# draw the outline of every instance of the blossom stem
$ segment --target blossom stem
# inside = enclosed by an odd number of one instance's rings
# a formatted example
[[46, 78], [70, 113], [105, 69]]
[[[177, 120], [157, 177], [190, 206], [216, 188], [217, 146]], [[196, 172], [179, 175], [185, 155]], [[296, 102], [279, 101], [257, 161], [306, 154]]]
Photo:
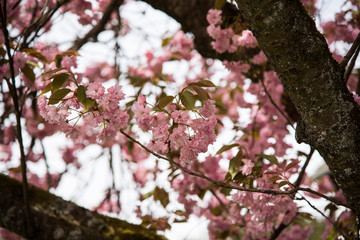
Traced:
[[305, 173], [305, 171], [310, 161], [315, 150], [315, 149], [311, 147], [310, 152], [307, 156], [307, 158], [298, 177], [295, 183], [294, 184], [295, 187], [299, 187], [303, 178], [303, 177]]
[[271, 96], [266, 87], [263, 80], [261, 80], [261, 83], [264, 89], [264, 90], [270, 101], [273, 105], [280, 113], [286, 120], [290, 126], [294, 129], [295, 129], [288, 116], [286, 116], [286, 115], [274, 101]]
[[119, 131], [130, 140], [140, 146], [145, 150], [156, 157], [167, 161], [183, 171], [188, 174], [194, 176], [204, 179], [214, 184], [223, 188], [236, 190], [248, 192], [253, 192], [274, 195], [293, 195], [299, 191], [303, 191], [308, 192], [325, 199], [337, 205], [340, 205], [350, 209], [354, 210], [352, 207], [335, 198], [327, 196], [318, 192], [308, 188], [296, 187], [290, 190], [286, 191], [280, 191], [265, 189], [254, 189], [244, 188], [232, 185], [217, 181], [207, 176], [200, 173], [194, 172], [184, 167], [179, 163], [170, 158], [161, 155], [151, 150], [141, 143], [122, 130]]

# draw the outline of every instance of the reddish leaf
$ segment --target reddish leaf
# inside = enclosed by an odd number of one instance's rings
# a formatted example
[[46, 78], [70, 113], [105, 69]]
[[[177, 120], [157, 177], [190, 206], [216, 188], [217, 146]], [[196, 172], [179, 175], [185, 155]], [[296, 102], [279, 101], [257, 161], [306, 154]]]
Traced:
[[297, 165], [300, 161], [298, 160], [296, 160], [292, 162], [286, 166], [285, 171], [285, 172]]

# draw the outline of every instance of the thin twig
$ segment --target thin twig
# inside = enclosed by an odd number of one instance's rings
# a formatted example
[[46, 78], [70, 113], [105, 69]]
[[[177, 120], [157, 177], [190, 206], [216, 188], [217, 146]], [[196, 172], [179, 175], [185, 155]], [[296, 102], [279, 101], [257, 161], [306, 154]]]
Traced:
[[360, 50], [360, 46], [358, 46], [352, 59], [351, 60], [351, 61], [345, 73], [344, 79], [346, 83], [347, 82], [351, 74], [356, 62], [356, 60], [358, 56]]
[[315, 149], [311, 147], [310, 152], [307, 156], [307, 158], [298, 177], [295, 183], [294, 184], [295, 187], [299, 187], [303, 178], [303, 177], [305, 173], [305, 171], [308, 165], [315, 150]]
[[279, 191], [264, 189], [254, 189], [244, 188], [232, 185], [227, 184], [223, 182], [219, 182], [200, 173], [194, 172], [184, 167], [172, 159], [166, 157], [154, 152], [138, 141], [122, 130], [119, 131], [130, 140], [135, 143], [142, 147], [142, 148], [156, 157], [167, 161], [174, 165], [178, 168], [190, 175], [198, 177], [206, 180], [214, 184], [223, 188], [249, 192], [253, 192], [274, 195], [292, 195], [299, 191], [303, 191], [311, 193], [332, 202], [337, 205], [340, 205], [355, 211], [352, 207], [346, 204], [335, 198], [330, 197], [320, 193], [308, 188], [296, 187], [290, 190], [286, 191]]
[[320, 193], [309, 188], [298, 187], [294, 189], [296, 189], [302, 191], [308, 192], [325, 199], [337, 205], [342, 206], [343, 206], [350, 209], [354, 211], [357, 211], [354, 208], [349, 205], [344, 203], [338, 199], [333, 197], [330, 197], [326, 195]]
[[7, 79], [5, 79], [9, 88], [13, 101], [15, 112], [17, 124], [16, 123], [17, 134], [18, 144], [19, 142], [20, 154], [21, 170], [23, 185], [22, 183], [23, 189], [23, 197], [25, 208], [26, 228], [26, 232], [27, 236], [31, 236], [31, 221], [29, 200], [28, 193], [28, 188], [27, 175], [26, 173], [27, 169], [26, 162], [26, 158], [22, 136], [21, 115], [19, 104], [19, 100], [16, 88], [15, 79], [15, 74], [13, 56], [11, 55], [11, 51], [9, 39], [9, 34], [7, 28], [7, 12], [6, 7], [7, 1], [5, 0], [3, 2], [4, 10], [0, 3], [0, 16], [7, 54], [9, 59], [11, 77], [12, 83]]
[[115, 189], [116, 188], [115, 183], [115, 174], [113, 164], [113, 157], [112, 148], [109, 148], [109, 166], [111, 171], [112, 177], [112, 189]]
[[78, 39], [74, 41], [73, 46], [69, 49], [78, 51], [85, 43], [89, 42], [89, 40], [96, 40], [99, 33], [105, 29], [105, 27], [106, 23], [110, 20], [111, 16], [111, 15], [114, 11], [118, 11], [118, 10], [120, 6], [123, 2], [123, 0], [111, 0], [111, 1], [103, 13], [103, 16], [97, 25], [96, 25], [82, 38], [78, 38]]
[[[25, 29], [21, 34], [21, 35], [23, 39], [22, 43], [20, 46], [20, 50], [25, 48], [28, 47], [29, 43], [33, 41], [37, 37], [40, 30], [45, 26], [60, 7], [69, 2], [71, 0], [64, 0], [62, 1], [57, 1], [57, 4], [54, 9], [49, 10], [48, 12], [42, 15], [34, 22]], [[33, 37], [28, 41], [28, 37], [29, 38], [32, 33]]]
[[209, 190], [218, 201], [223, 209], [229, 214], [229, 210], [224, 203], [216, 193], [214, 190], [210, 189]]
[[357, 232], [357, 240], [360, 240], [360, 214], [357, 214], [358, 225]]
[[345, 68], [353, 55], [358, 47], [360, 43], [360, 33], [359, 33], [350, 49], [346, 55], [343, 59], [340, 64], [341, 68], [345, 69]]
[[43, 151], [43, 155], [45, 163], [46, 169], [46, 180], [48, 191], [51, 188], [52, 184], [51, 178], [49, 170], [49, 167], [45, 151], [45, 148], [42, 140], [40, 140], [40, 143]]
[[297, 199], [299, 200], [303, 200], [306, 201], [308, 205], [320, 214], [326, 219], [335, 227], [338, 232], [342, 234], [345, 239], [345, 240], [349, 240], [350, 239], [349, 236], [342, 231], [343, 230], [339, 228], [332, 220], [316, 207], [313, 205], [312, 205], [310, 201], [305, 198], [306, 197], [300, 196], [302, 197]]
[[263, 80], [261, 80], [261, 83], [264, 89], [264, 90], [270, 101], [274, 106], [286, 120], [289, 125], [294, 129], [295, 129], [289, 118], [286, 115], [274, 101], [271, 96], [266, 87]]
[[282, 231], [286, 229], [292, 222], [294, 218], [287, 224], [284, 224], [282, 221], [281, 223], [274, 231], [270, 238], [268, 239], [271, 240], [276, 240], [276, 238], [280, 235]]

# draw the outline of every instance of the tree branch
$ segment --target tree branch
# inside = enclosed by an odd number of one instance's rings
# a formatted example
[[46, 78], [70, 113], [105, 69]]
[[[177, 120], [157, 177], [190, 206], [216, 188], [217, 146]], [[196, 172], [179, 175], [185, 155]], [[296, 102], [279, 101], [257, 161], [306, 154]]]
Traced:
[[[61, 7], [69, 2], [71, 0], [62, 0], [56, 2], [56, 7], [53, 9], [49, 9], [49, 11], [45, 13], [40, 15], [38, 19], [34, 22], [31, 20], [32, 23], [26, 28], [24, 30], [21, 34], [23, 40], [20, 46], [20, 50], [25, 48], [37, 37], [40, 30], [49, 22], [52, 17], [57, 11]], [[28, 39], [33, 33], [33, 37], [29, 40]], [[45, 10], [45, 5], [44, 8]]]
[[342, 234], [345, 239], [346, 240], [350, 240], [349, 236], [347, 236], [347, 234], [342, 231], [342, 229], [333, 221], [321, 211], [316, 207], [308, 200], [304, 197], [302, 195], [300, 199], [299, 197], [299, 200], [303, 200], [308, 203], [307, 204], [321, 215], [331, 223], [338, 232]]
[[292, 195], [299, 191], [303, 191], [308, 192], [332, 202], [337, 205], [343, 206], [350, 209], [355, 210], [352, 207], [335, 198], [331, 197], [325, 195], [308, 188], [296, 187], [290, 190], [286, 191], [279, 191], [264, 189], [254, 189], [244, 188], [232, 185], [226, 184], [227, 183], [217, 181], [207, 176], [197, 172], [193, 172], [190, 170], [184, 167], [179, 163], [170, 158], [161, 155], [151, 150], [141, 143], [122, 130], [119, 131], [130, 140], [140, 146], [145, 150], [156, 157], [167, 161], [183, 171], [188, 174], [194, 176], [204, 179], [220, 187], [224, 188], [231, 189], [248, 192], [252, 192], [268, 194], [273, 195]]
[[359, 33], [354, 41], [354, 42], [351, 47], [347, 54], [346, 55], [341, 62], [340, 65], [344, 70], [345, 68], [357, 49], [358, 49], [358, 48], [360, 44], [360, 33]]
[[[33, 230], [33, 235], [30, 239], [45, 240], [52, 239], [65, 240], [69, 239], [100, 240], [104, 239], [145, 240], [165, 240], [166, 238], [158, 235], [154, 232], [138, 225], [134, 225], [118, 219], [107, 217], [78, 206], [73, 203], [64, 200], [46, 191], [33, 186], [29, 186], [30, 204], [32, 211], [33, 220], [32, 224]], [[22, 236], [26, 237], [26, 230], [23, 226], [25, 221], [23, 208], [22, 193], [22, 184], [18, 181], [0, 173], [0, 226], [8, 229]]]
[[344, 77], [346, 84], [351, 74], [354, 67], [360, 50], [360, 46], [359, 45], [356, 49], [352, 59], [351, 60], [351, 61], [348, 67], [345, 72], [345, 73]]
[[273, 106], [274, 106], [285, 119], [290, 126], [294, 129], [295, 129], [289, 118], [280, 108], [274, 101], [272, 98], [265, 85], [263, 79], [261, 79], [261, 83], [263, 87], [265, 92]]
[[315, 150], [315, 149], [311, 147], [311, 149], [304, 164], [298, 177], [295, 183], [294, 184], [295, 187], [299, 187], [303, 178], [303, 177], [305, 173], [305, 171], [310, 161]]
[[10, 67], [11, 79], [11, 83], [9, 79], [5, 79], [7, 83], [14, 105], [14, 109], [16, 117], [16, 135], [19, 145], [20, 154], [21, 172], [22, 179], [23, 183], [22, 187], [23, 199], [23, 206], [25, 206], [25, 225], [24, 223], [26, 236], [31, 236], [32, 231], [31, 226], [31, 213], [29, 205], [29, 196], [28, 191], [27, 172], [26, 157], [25, 153], [22, 133], [21, 116], [21, 110], [19, 104], [19, 97], [17, 92], [16, 85], [14, 65], [14, 61], [11, 51], [9, 37], [9, 33], [7, 29], [7, 11], [6, 6], [8, 2], [4, 1], [2, 6], [0, 3], [0, 15], [2, 28], [4, 36], [5, 44], [9, 62]]
[[78, 51], [82, 46], [91, 40], [96, 40], [99, 33], [103, 31], [105, 28], [106, 23], [110, 20], [111, 16], [111, 15], [114, 11], [118, 11], [120, 6], [123, 2], [123, 0], [111, 0], [111, 1], [105, 10], [101, 19], [98, 23], [98, 24], [93, 27], [85, 36], [74, 41], [73, 46], [69, 49]]

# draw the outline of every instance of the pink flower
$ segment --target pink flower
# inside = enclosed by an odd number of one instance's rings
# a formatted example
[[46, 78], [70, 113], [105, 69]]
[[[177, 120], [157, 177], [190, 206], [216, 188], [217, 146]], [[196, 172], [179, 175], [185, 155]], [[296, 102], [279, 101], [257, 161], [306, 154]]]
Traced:
[[107, 143], [114, 140], [116, 135], [116, 131], [115, 131], [112, 129], [108, 127], [104, 128], [98, 136], [97, 138], [99, 142], [103, 144], [106, 143]]
[[209, 24], [215, 25], [221, 23], [221, 15], [222, 11], [221, 10], [211, 9], [208, 11], [207, 18], [206, 16], [208, 23], [209, 21]]
[[186, 163], [189, 163], [197, 159], [197, 157], [200, 151], [195, 147], [194, 146], [194, 145], [189, 142], [190, 143], [183, 147], [182, 147], [180, 151], [180, 160]]
[[93, 99], [99, 99], [104, 95], [105, 91], [105, 89], [101, 83], [96, 82], [94, 83], [89, 83], [89, 84], [86, 91], [86, 96]]
[[111, 97], [112, 100], [117, 102], [124, 99], [125, 94], [123, 93], [121, 89], [122, 89], [122, 86], [118, 85], [114, 85], [116, 86], [113, 86], [107, 89], [108, 94], [112, 96]]
[[181, 111], [178, 110], [174, 111], [171, 115], [171, 116], [174, 120], [175, 123], [181, 123], [185, 124], [189, 121], [190, 117], [189, 118], [188, 112], [184, 111]]
[[254, 163], [249, 159], [242, 159], [242, 161], [244, 164], [245, 165], [240, 168], [242, 172], [242, 174], [247, 175], [251, 174], [252, 170], [253, 166], [254, 168]]
[[40, 113], [45, 120], [52, 124], [61, 124], [65, 123], [66, 117], [71, 113], [63, 106], [59, 108], [53, 105], [48, 105], [50, 106], [46, 106], [46, 108], [40, 110]]
[[152, 126], [151, 124], [153, 116], [151, 114], [150, 116], [151, 109], [147, 106], [146, 105], [146, 99], [143, 95], [139, 95], [137, 102], [135, 104], [135, 108], [134, 113], [136, 121], [140, 128], [146, 131], [150, 130]]
[[160, 140], [151, 140], [148, 146], [149, 150], [150, 149], [161, 154], [166, 154], [168, 151], [168, 146], [167, 142]]
[[63, 152], [62, 157], [62, 158], [66, 164], [73, 163], [76, 159], [75, 155], [74, 157], [74, 152], [75, 148], [73, 147], [67, 147], [61, 152]]
[[23, 53], [21, 52], [16, 52], [14, 56], [14, 68], [16, 69], [20, 69], [24, 67], [27, 60]]
[[252, 32], [248, 30], [243, 30], [242, 33], [241, 38], [240, 36], [234, 37], [232, 38], [233, 42], [233, 44], [239, 47], [240, 46], [246, 47], [249, 48], [253, 48], [257, 46], [257, 41], [255, 37], [253, 36]]
[[217, 110], [216, 108], [213, 100], [208, 100], [204, 102], [204, 106], [200, 109], [200, 114], [205, 117], [207, 118], [213, 115], [214, 115]]
[[64, 56], [61, 62], [61, 66], [62, 66], [66, 68], [71, 69], [71, 67], [72, 67], [76, 68], [77, 66], [76, 60], [76, 56], [71, 56], [73, 57], [68, 56]]
[[155, 140], [159, 140], [166, 141], [169, 135], [169, 130], [168, 132], [169, 127], [166, 125], [161, 125], [159, 126], [155, 128], [154, 127], [152, 131], [153, 135], [153, 139]]
[[187, 141], [188, 141], [187, 139], [189, 138], [187, 134], [185, 133], [186, 127], [182, 125], [180, 125], [176, 128], [174, 128], [172, 134], [171, 134], [169, 139], [171, 143], [171, 147], [176, 150], [181, 148], [186, 145]]
[[[187, 37], [186, 36], [183, 31], [178, 31], [174, 36], [170, 42], [169, 47], [170, 45], [170, 51], [165, 51], [164, 55], [163, 53], [163, 58], [168, 59], [170, 59], [171, 55], [176, 55], [177, 59], [181, 59], [182, 58], [186, 60], [190, 60], [192, 57], [191, 49], [192, 50], [194, 46], [193, 40]], [[180, 55], [180, 56], [177, 55], [181, 54]]]
[[360, 104], [360, 96], [359, 96], [356, 94], [354, 94], [353, 97], [355, 101], [359, 106]]
[[219, 38], [221, 35], [221, 27], [219, 26], [211, 25], [207, 27], [207, 31], [209, 35], [210, 36], [215, 39]]
[[254, 56], [253, 59], [253, 63], [256, 64], [261, 64], [267, 61], [267, 57], [265, 55], [263, 51], [262, 50], [259, 54]]
[[134, 180], [142, 187], [144, 187], [148, 179], [147, 180], [147, 175], [148, 171], [142, 163], [138, 163], [137, 166], [136, 170], [133, 174]]

